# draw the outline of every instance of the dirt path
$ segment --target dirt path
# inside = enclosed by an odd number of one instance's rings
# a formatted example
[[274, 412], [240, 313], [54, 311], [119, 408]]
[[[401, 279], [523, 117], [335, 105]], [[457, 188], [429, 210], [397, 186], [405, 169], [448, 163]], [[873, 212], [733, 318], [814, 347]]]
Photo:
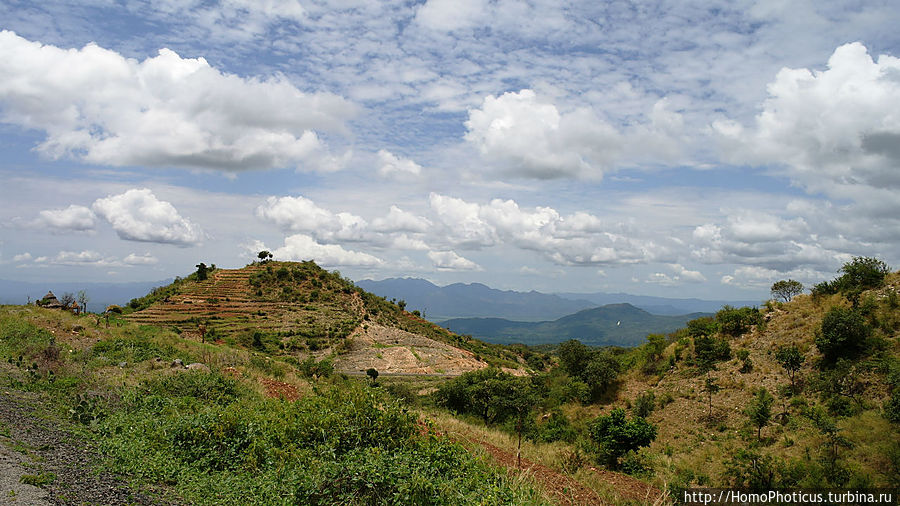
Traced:
[[[65, 430], [60, 422], [40, 415], [41, 398], [35, 394], [2, 388], [0, 392], [0, 477], [0, 504], [39, 505], [67, 505], [74, 504], [133, 505], [170, 504], [157, 498], [152, 498], [130, 489], [127, 484], [107, 473], [96, 473], [94, 467], [100, 456], [90, 450], [85, 443]], [[31, 486], [22, 483], [22, 475], [32, 476], [25, 481], [38, 482], [40, 487]]]
[[[551, 496], [552, 500], [558, 504], [575, 506], [584, 505], [607, 505], [612, 503], [603, 500], [595, 491], [570, 477], [541, 464], [521, 458], [522, 469], [533, 476]], [[627, 500], [643, 504], [655, 504], [664, 492], [632, 477], [615, 472], [591, 469], [614, 489], [617, 495]], [[515, 453], [508, 452], [471, 434], [449, 434], [452, 439], [463, 443], [467, 442], [477, 444], [486, 450], [497, 463], [511, 470], [517, 469], [517, 459]]]

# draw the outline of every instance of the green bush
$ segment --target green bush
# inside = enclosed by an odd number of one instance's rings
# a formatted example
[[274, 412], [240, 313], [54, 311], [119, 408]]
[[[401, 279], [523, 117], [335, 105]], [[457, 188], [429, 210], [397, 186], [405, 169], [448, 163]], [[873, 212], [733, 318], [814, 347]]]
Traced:
[[762, 316], [756, 307], [747, 307], [735, 308], [726, 304], [721, 310], [716, 313], [716, 320], [721, 331], [726, 334], [736, 337], [749, 331], [752, 326], [762, 323]]
[[648, 446], [656, 437], [658, 428], [641, 417], [634, 417], [628, 420], [623, 409], [617, 408], [608, 415], [598, 417], [589, 423], [588, 430], [591, 439], [601, 447], [601, 456], [610, 468], [619, 468], [619, 459], [629, 451], [637, 450], [641, 447]]
[[815, 337], [815, 343], [827, 363], [833, 363], [840, 357], [851, 357], [859, 353], [864, 347], [871, 330], [862, 315], [854, 309], [841, 307], [833, 307], [828, 311], [823, 319], [820, 330]]

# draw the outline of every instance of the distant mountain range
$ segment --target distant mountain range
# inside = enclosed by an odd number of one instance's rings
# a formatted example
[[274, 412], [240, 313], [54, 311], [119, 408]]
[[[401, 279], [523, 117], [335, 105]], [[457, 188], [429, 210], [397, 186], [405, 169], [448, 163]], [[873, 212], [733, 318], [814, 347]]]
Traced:
[[406, 300], [409, 310], [419, 309], [429, 320], [437, 322], [455, 318], [500, 318], [510, 320], [532, 322], [553, 320], [587, 309], [610, 304], [627, 303], [656, 315], [680, 315], [698, 312], [713, 313], [726, 304], [737, 306], [759, 305], [761, 301], [683, 299], [633, 295], [621, 293], [572, 293], [546, 294], [534, 291], [524, 292], [497, 290], [479, 283], [467, 284], [458, 283], [440, 287], [426, 280], [415, 278], [391, 278], [380, 281], [364, 280], [356, 283], [366, 290], [389, 299]]
[[30, 298], [32, 302], [41, 298], [50, 290], [58, 297], [67, 292], [75, 294], [80, 290], [84, 290], [90, 299], [87, 305], [88, 312], [100, 312], [110, 305], [125, 305], [132, 299], [144, 296], [153, 288], [170, 284], [173, 279], [148, 282], [113, 283], [79, 282], [46, 282], [36, 283], [4, 280], [0, 280], [0, 304], [25, 304]]
[[587, 300], [573, 300], [554, 295], [543, 294], [535, 291], [527, 292], [505, 291], [494, 289], [480, 283], [466, 284], [458, 283], [440, 287], [426, 280], [414, 278], [390, 278], [381, 281], [363, 280], [355, 283], [365, 290], [390, 299], [405, 300], [409, 311], [416, 310], [423, 311], [429, 320], [437, 322], [448, 319], [462, 317], [495, 317], [521, 321], [534, 321], [551, 320], [598, 305]]
[[525, 322], [496, 318], [460, 318], [444, 321], [440, 325], [458, 334], [467, 334], [485, 341], [504, 344], [517, 343], [532, 345], [562, 342], [571, 339], [577, 339], [586, 344], [594, 346], [607, 346], [612, 345], [630, 347], [642, 344], [650, 333], [668, 333], [684, 326], [688, 321], [711, 313], [694, 313], [677, 316], [654, 315], [627, 303], [607, 305], [585, 310], [552, 321], [538, 322]]

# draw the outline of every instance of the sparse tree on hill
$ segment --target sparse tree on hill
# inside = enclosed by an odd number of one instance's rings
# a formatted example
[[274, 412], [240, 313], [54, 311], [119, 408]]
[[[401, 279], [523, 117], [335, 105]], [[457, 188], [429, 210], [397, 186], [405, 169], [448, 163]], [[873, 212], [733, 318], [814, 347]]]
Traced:
[[805, 359], [805, 358], [796, 345], [790, 345], [792, 346], [780, 347], [776, 350], [775, 357], [776, 359], [788, 373], [791, 384], [791, 391], [795, 393], [795, 376], [801, 367]]
[[262, 250], [257, 255], [261, 262], [267, 262], [265, 261], [270, 260], [273, 258], [273, 254], [270, 252], [266, 250]]
[[804, 288], [800, 282], [791, 279], [787, 280], [781, 280], [774, 283], [771, 288], [772, 297], [779, 298], [784, 302], [790, 302], [794, 296], [801, 294]]
[[708, 399], [708, 415], [711, 419], [712, 415], [712, 396], [717, 393], [721, 390], [721, 388], [713, 377], [707, 372], [707, 375], [704, 382], [703, 391], [707, 393]]
[[774, 399], [765, 388], [760, 388], [757, 392], [753, 399], [747, 407], [745, 411], [751, 422], [758, 430], [758, 440], [761, 439], [761, 429], [767, 425], [771, 418], [771, 409]]

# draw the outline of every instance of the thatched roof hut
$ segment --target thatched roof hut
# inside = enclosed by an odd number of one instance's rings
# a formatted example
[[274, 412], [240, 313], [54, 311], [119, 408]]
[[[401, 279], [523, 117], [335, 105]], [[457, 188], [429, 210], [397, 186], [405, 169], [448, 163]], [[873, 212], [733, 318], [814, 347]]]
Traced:
[[38, 303], [42, 307], [54, 309], [63, 309], [63, 306], [57, 298], [52, 292], [53, 291], [49, 291]]

